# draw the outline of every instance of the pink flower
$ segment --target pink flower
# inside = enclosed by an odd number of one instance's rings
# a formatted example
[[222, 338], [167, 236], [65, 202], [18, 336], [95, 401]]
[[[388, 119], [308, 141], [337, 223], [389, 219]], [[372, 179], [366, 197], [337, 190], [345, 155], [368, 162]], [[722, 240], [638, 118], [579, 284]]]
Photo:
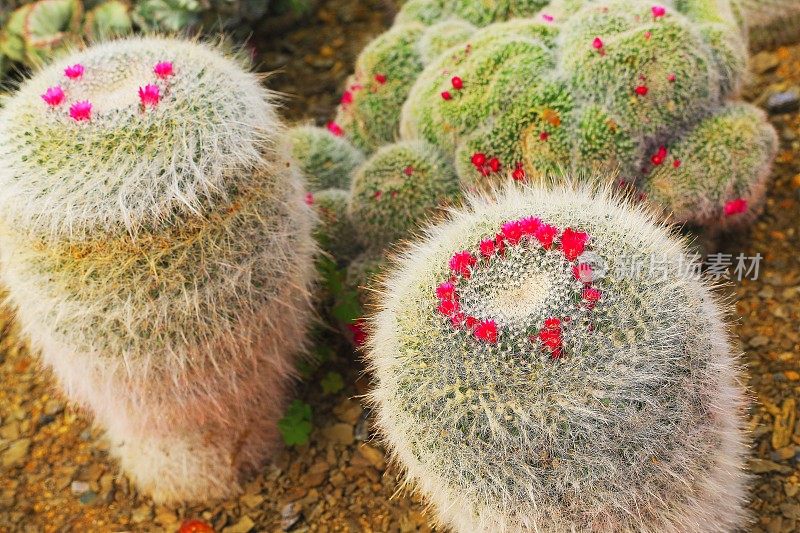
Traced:
[[386, 74], [375, 74], [375, 81], [377, 81], [380, 85], [384, 85], [382, 84], [386, 83]]
[[587, 303], [587, 308], [592, 309], [595, 305], [602, 297], [602, 293], [598, 289], [590, 287], [585, 287], [582, 292], [582, 297]]
[[168, 61], [163, 61], [158, 63], [154, 66], [153, 71], [158, 78], [164, 79], [174, 74], [174, 68], [172, 62]]
[[661, 165], [664, 161], [668, 153], [666, 147], [662, 145], [658, 149], [657, 153], [651, 156], [651, 161], [653, 165], [657, 166]]
[[592, 43], [593, 48], [597, 50], [601, 50], [603, 48], [604, 44], [600, 37], [595, 37], [595, 38]]
[[524, 181], [526, 178], [526, 173], [521, 163], [518, 163], [512, 173], [512, 178], [516, 181]]
[[457, 76], [453, 76], [455, 77], [452, 77], [451, 82], [452, 86], [457, 90], [461, 90], [463, 87], [463, 79]]
[[455, 300], [441, 300], [436, 310], [441, 314], [449, 317], [460, 310], [460, 304]]
[[541, 225], [541, 220], [536, 217], [525, 217], [519, 220], [519, 224], [523, 235], [526, 236], [533, 237]]
[[305, 203], [310, 206], [314, 204], [314, 198], [313, 193], [309, 192], [305, 194]]
[[463, 312], [457, 311], [450, 316], [451, 325], [455, 328], [460, 328], [463, 324], [464, 326], [465, 316]]
[[327, 123], [327, 130], [335, 136], [339, 137], [344, 135], [344, 131], [341, 127], [340, 125], [333, 121], [331, 121]]
[[382, 196], [383, 192], [380, 190], [376, 190], [374, 194], [373, 193], [373, 198], [376, 200], [380, 200], [380, 199]]
[[138, 92], [141, 103], [144, 108], [148, 105], [155, 106], [159, 103], [160, 97], [160, 92], [159, 87], [153, 84], [148, 84], [145, 86], [139, 88]]
[[542, 14], [542, 19], [547, 22], [552, 22], [554, 21], [554, 17], [552, 15], [546, 14]]
[[646, 96], [649, 90], [647, 86], [643, 85], [638, 85], [634, 90], [636, 94], [642, 96]]
[[523, 235], [522, 226], [519, 221], [510, 221], [503, 224], [501, 230], [503, 236], [505, 240], [509, 242], [509, 244], [514, 245], [519, 242]]
[[449, 262], [449, 266], [451, 270], [465, 278], [469, 278], [471, 271], [471, 267], [478, 261], [469, 251], [462, 251], [453, 255]]
[[403, 171], [406, 176], [411, 176], [413, 173], [414, 172], [414, 168], [413, 167], [409, 165], [410, 166], [406, 166]]
[[481, 241], [479, 246], [481, 255], [488, 258], [494, 255], [497, 251], [497, 247], [494, 239], [486, 239]]
[[746, 199], [742, 198], [737, 198], [726, 203], [724, 207], [724, 212], [726, 216], [730, 216], [740, 214], [746, 212], [748, 209], [748, 203]]
[[485, 319], [477, 323], [474, 332], [475, 337], [481, 340], [491, 343], [495, 343], [497, 340], [497, 327], [495, 321], [490, 319]]
[[79, 64], [74, 65], [66, 67], [64, 71], [65, 76], [69, 78], [74, 80], [80, 78], [84, 73], [85, 69], [83, 65]]
[[353, 94], [350, 90], [346, 90], [342, 95], [340, 102], [343, 107], [347, 106], [353, 102]]
[[72, 104], [69, 110], [70, 117], [77, 121], [88, 120], [91, 118], [92, 104], [88, 101], [80, 101]]
[[585, 248], [585, 245], [589, 238], [588, 234], [584, 232], [579, 232], [567, 227], [561, 237], [561, 247], [565, 256], [569, 261], [573, 261], [582, 254]]
[[436, 296], [441, 300], [452, 300], [456, 297], [455, 286], [453, 282], [449, 281], [440, 284], [436, 289]]
[[450, 92], [448, 91], [444, 91], [440, 93], [443, 100], [448, 101], [452, 99], [452, 96]]
[[586, 263], [580, 263], [573, 266], [572, 271], [575, 279], [584, 283], [590, 283], [593, 279], [593, 271], [591, 265]]
[[654, 19], [657, 19], [662, 17], [665, 16], [666, 12], [666, 8], [664, 6], [658, 5], [654, 5], [651, 9]]
[[676, 75], [675, 73], [672, 73], [668, 74], [667, 78], [669, 82], [675, 82], [676, 80]]
[[65, 94], [63, 90], [60, 86], [55, 86], [47, 89], [44, 94], [41, 95], [41, 97], [49, 106], [54, 107], [60, 105], [63, 101], [65, 97]]
[[645, 31], [644, 35], [645, 39], [646, 40], [650, 40], [650, 39], [652, 35], [650, 31]]
[[464, 322], [465, 326], [469, 329], [473, 329], [477, 324], [478, 326], [479, 321], [478, 319], [472, 316], [467, 316], [464, 318]]
[[552, 245], [554, 239], [558, 233], [558, 228], [552, 225], [546, 224], [541, 224], [537, 229], [534, 235], [535, 237], [541, 244], [545, 249], [549, 249]]

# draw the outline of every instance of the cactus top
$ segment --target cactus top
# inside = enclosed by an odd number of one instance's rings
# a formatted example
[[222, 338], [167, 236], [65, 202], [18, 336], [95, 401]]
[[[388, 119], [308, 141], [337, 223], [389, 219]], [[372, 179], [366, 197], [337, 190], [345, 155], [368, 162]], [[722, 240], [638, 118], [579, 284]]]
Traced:
[[261, 85], [257, 76], [213, 47], [195, 42], [149, 37], [110, 41], [71, 55], [44, 68], [6, 100], [0, 116], [0, 209], [10, 226], [44, 237], [85, 238], [93, 233], [135, 233], [145, 227], [152, 231], [179, 214], [203, 214], [213, 202], [231, 192], [239, 181], [264, 162], [280, 124], [268, 91]]

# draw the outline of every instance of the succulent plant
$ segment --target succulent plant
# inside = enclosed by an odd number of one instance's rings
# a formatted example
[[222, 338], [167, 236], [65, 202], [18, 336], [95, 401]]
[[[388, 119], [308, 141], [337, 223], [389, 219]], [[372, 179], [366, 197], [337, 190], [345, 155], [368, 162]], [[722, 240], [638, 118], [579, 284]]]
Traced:
[[20, 87], [0, 113], [0, 248], [3, 278], [23, 329], [71, 399], [89, 409], [112, 443], [111, 451], [142, 491], [163, 502], [221, 497], [237, 489], [241, 473], [265, 460], [277, 434], [276, 423], [285, 404], [295, 358], [305, 345], [305, 327], [309, 318], [308, 289], [314, 274], [313, 211], [306, 205], [299, 170], [285, 157], [287, 141], [271, 95], [242, 63], [203, 43], [157, 38], [128, 38], [95, 46], [48, 65]]
[[93, 8], [86, 15], [83, 26], [83, 32], [86, 37], [95, 41], [105, 40], [114, 37], [126, 35], [132, 31], [132, 21], [130, 13], [130, 6], [126, 3], [120, 0], [108, 0]]
[[[367, 358], [377, 380], [371, 399], [377, 413], [377, 425], [394, 458], [407, 471], [407, 481], [434, 505], [437, 521], [460, 532], [563, 531], [639, 531], [643, 532], [734, 531], [745, 522], [747, 446], [743, 436], [745, 396], [739, 381], [739, 364], [730, 343], [718, 301], [707, 283], [684, 272], [688, 259], [683, 243], [642, 210], [586, 187], [529, 188], [508, 187], [492, 199], [476, 197], [447, 222], [433, 227], [399, 257], [381, 285], [379, 310], [369, 327]], [[620, 260], [645, 266], [629, 272], [610, 267]], [[655, 272], [648, 267], [654, 258], [660, 262]]]
[[418, 52], [421, 59], [424, 64], [428, 64], [447, 50], [466, 41], [476, 30], [475, 26], [461, 19], [447, 19], [431, 26], [425, 29], [417, 45]]
[[315, 238], [323, 250], [329, 253], [337, 260], [343, 260], [351, 258], [360, 248], [358, 240], [354, 238], [356, 231], [347, 213], [350, 196], [347, 190], [330, 188], [314, 193], [309, 193], [309, 201], [317, 213], [319, 220], [314, 233]]
[[387, 266], [387, 262], [383, 254], [373, 250], [369, 250], [362, 253], [350, 262], [347, 269], [345, 281], [348, 289], [356, 292], [359, 304], [362, 309], [371, 310], [377, 295], [371, 290], [375, 287], [375, 280], [382, 276]]
[[359, 150], [355, 148], [343, 137], [337, 136], [330, 131], [322, 128], [307, 125], [294, 127], [289, 130], [292, 157], [297, 161], [311, 191], [318, 191], [331, 188], [349, 189], [351, 176], [355, 168], [363, 162], [364, 156]]
[[358, 170], [352, 181], [349, 213], [358, 237], [364, 246], [380, 248], [406, 236], [428, 218], [458, 197], [459, 189], [457, 178], [452, 167], [433, 146], [421, 141], [413, 141], [384, 146], [369, 158]]
[[530, 17], [547, 4], [547, 0], [499, 0], [490, 2], [470, 0], [410, 0], [403, 5], [397, 17], [396, 23], [418, 22], [428, 25], [450, 18], [460, 18], [478, 26], [485, 26], [490, 23], [515, 18]]

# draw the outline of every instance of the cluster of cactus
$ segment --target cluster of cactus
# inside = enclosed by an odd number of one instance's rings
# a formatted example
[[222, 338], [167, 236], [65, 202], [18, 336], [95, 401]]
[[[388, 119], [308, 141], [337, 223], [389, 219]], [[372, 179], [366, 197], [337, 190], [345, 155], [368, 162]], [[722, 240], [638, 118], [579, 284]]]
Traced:
[[[764, 187], [777, 146], [776, 134], [760, 110], [736, 100], [746, 67], [747, 51], [745, 31], [739, 7], [725, 0], [691, 0], [658, 4], [643, 0], [555, 0], [551, 3], [517, 0], [498, 2], [415, 0], [405, 3], [391, 28], [366, 47], [358, 59], [331, 129], [365, 154], [385, 154], [394, 146], [426, 145], [419, 157], [454, 168], [462, 190], [486, 189], [505, 181], [533, 181], [565, 173], [618, 172], [618, 186], [638, 190], [638, 196], [658, 206], [673, 222], [694, 225], [711, 234], [749, 223], [763, 202]], [[412, 226], [401, 218], [413, 212], [419, 223], [432, 213], [426, 196], [416, 211], [370, 215], [369, 223], [383, 225], [384, 236], [369, 230], [369, 243], [395, 241]], [[393, 173], [382, 167], [383, 179], [394, 179], [404, 171], [404, 159], [398, 158]], [[352, 173], [354, 191], [359, 190], [360, 167]]]
[[[747, 446], [744, 440], [744, 394], [738, 378], [739, 368], [714, 293], [702, 279], [692, 276], [685, 244], [643, 210], [615, 199], [607, 191], [583, 187], [554, 189], [508, 186], [493, 198], [477, 197], [402, 253], [381, 287], [380, 307], [370, 324], [366, 355], [376, 378], [371, 398], [383, 438], [411, 484], [431, 500], [438, 522], [460, 532], [558, 531], [723, 532], [738, 530], [746, 522]], [[654, 257], [660, 262], [657, 270], [648, 269]]]
[[238, 488], [241, 474], [263, 462], [274, 443], [298, 353], [304, 351], [314, 269], [313, 211], [306, 205], [301, 172], [287, 156], [289, 141], [276, 113], [275, 100], [241, 61], [206, 44], [168, 39], [130, 37], [89, 48], [46, 66], [9, 98], [0, 116], [0, 231], [1, 275], [21, 326], [71, 399], [88, 409], [106, 431], [114, 454], [142, 491], [161, 501], [204, 499], [227, 495]]
[[268, 0], [212, 0], [206, 3], [195, 0], [68, 0], [36, 0], [25, 3], [18, 0], [10, 0], [9, 13], [3, 13], [4, 6], [0, 6], [0, 76], [14, 63], [35, 67], [50, 59], [66, 53], [81, 41], [101, 41], [116, 36], [123, 36], [135, 30], [168, 32], [193, 31], [199, 28], [211, 31], [233, 27], [245, 37], [253, 31], [245, 25], [254, 23], [267, 15], [279, 14], [289, 10], [304, 11], [310, 0], [282, 0], [277, 2]]

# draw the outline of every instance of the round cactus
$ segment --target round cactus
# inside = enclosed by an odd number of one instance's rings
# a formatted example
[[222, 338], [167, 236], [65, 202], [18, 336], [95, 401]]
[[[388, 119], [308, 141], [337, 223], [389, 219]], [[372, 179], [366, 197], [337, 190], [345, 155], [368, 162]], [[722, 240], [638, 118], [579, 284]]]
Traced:
[[547, 4], [547, 0], [501, 0], [489, 2], [470, 0], [410, 0], [404, 4], [396, 19], [396, 23], [418, 22], [428, 25], [453, 17], [461, 18], [477, 26], [485, 26], [493, 22], [520, 17], [530, 17]]
[[[451, 221], [433, 228], [399, 258], [380, 291], [384, 295], [368, 336], [367, 357], [377, 381], [371, 399], [378, 413], [377, 424], [396, 460], [406, 469], [408, 480], [434, 504], [438, 521], [460, 532], [551, 531], [619, 531], [674, 532], [697, 530], [729, 532], [744, 524], [747, 476], [743, 469], [749, 451], [743, 437], [744, 395], [738, 380], [739, 369], [715, 297], [703, 280], [685, 274], [687, 260], [683, 243], [641, 211], [587, 189], [509, 188], [495, 200], [473, 199], [471, 208], [455, 213]], [[611, 268], [619, 260], [645, 268], [631, 270]], [[656, 272], [648, 268], [654, 258], [660, 263]]]
[[458, 181], [452, 167], [433, 146], [421, 141], [411, 141], [386, 146], [374, 154], [357, 172], [352, 183], [349, 213], [356, 230], [356, 234], [366, 247], [382, 247], [406, 236], [428, 217], [434, 215], [438, 210], [454, 201], [459, 195]]
[[307, 196], [309, 203], [314, 207], [319, 219], [314, 234], [322, 249], [329, 253], [336, 259], [346, 259], [351, 257], [359, 250], [359, 243], [354, 237], [357, 233], [347, 213], [350, 195], [348, 191], [337, 189], [326, 189]]
[[417, 47], [425, 26], [418, 24], [408, 24], [394, 27], [371, 42], [362, 52], [357, 60], [355, 75], [351, 78], [343, 95], [335, 123], [356, 146], [370, 153], [381, 145], [393, 141], [398, 133], [400, 111], [414, 80], [423, 67], [422, 59]]
[[703, 121], [670, 149], [662, 164], [655, 167], [644, 183], [644, 189], [651, 201], [668, 209], [677, 222], [725, 228], [750, 222], [763, 202], [766, 182], [778, 144], [775, 130], [766, 122], [763, 111], [748, 104], [739, 103], [728, 105], [722, 112]]
[[364, 158], [363, 154], [345, 139], [326, 129], [307, 125], [291, 128], [288, 134], [291, 144], [291, 155], [299, 165], [310, 190], [319, 191], [330, 188], [349, 189], [351, 172], [363, 162]]
[[383, 274], [386, 268], [387, 262], [382, 254], [373, 250], [365, 252], [357, 257], [348, 265], [346, 277], [346, 283], [349, 288], [357, 293], [360, 305], [365, 309], [370, 309], [374, 304], [377, 281]]
[[162, 502], [220, 497], [238, 489], [241, 473], [265, 460], [274, 440], [296, 356], [305, 344], [305, 326], [310, 314], [307, 294], [314, 272], [313, 212], [305, 203], [300, 173], [282, 153], [286, 140], [270, 94], [242, 65], [208, 45], [178, 40], [147, 38], [115, 41], [93, 47], [48, 66], [22, 85], [0, 113], [0, 233], [1, 273], [21, 324], [70, 398], [89, 409], [108, 433], [114, 454], [142, 491]]
[[440, 55], [445, 51], [455, 46], [464, 42], [476, 31], [476, 27], [465, 21], [458, 19], [448, 19], [431, 26], [424, 31], [417, 46], [419, 54], [424, 64], [429, 63]]

